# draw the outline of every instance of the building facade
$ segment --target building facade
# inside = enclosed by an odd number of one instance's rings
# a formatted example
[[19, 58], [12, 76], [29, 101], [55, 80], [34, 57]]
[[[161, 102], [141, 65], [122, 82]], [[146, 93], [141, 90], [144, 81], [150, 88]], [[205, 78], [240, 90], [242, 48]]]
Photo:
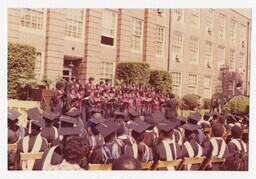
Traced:
[[243, 87], [245, 91], [249, 91], [250, 42], [251, 26], [251, 19], [232, 9], [60, 9], [12, 9], [8, 10], [8, 42], [32, 45], [36, 48], [37, 54], [35, 70], [36, 78], [41, 79], [45, 76], [54, 81], [63, 77], [77, 76], [84, 83], [90, 76], [94, 77], [97, 81], [106, 78], [114, 80], [116, 63], [124, 61], [131, 61], [149, 63], [152, 69], [157, 69], [171, 72], [173, 81], [173, 92], [180, 96], [189, 93], [195, 93], [207, 98], [220, 89], [219, 70], [224, 63], [229, 66], [230, 70], [239, 71], [242, 75], [244, 82]]

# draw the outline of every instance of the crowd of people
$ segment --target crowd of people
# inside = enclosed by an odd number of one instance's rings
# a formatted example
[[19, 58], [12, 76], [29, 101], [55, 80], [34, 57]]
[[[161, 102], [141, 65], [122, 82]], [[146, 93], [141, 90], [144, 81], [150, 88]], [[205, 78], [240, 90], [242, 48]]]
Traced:
[[[36, 108], [32, 108], [27, 111], [27, 128], [18, 127], [19, 112], [12, 110], [8, 111], [8, 144], [17, 144], [17, 148], [8, 152], [9, 169], [20, 170], [86, 170], [90, 168], [90, 164], [112, 164], [112, 170], [138, 170], [142, 169], [141, 163], [152, 161], [151, 170], [157, 169], [157, 161], [170, 161], [179, 159], [199, 157], [205, 156], [205, 161], [200, 164], [182, 166], [179, 170], [248, 170], [248, 133], [242, 132], [249, 127], [249, 114], [223, 114], [214, 110], [202, 114], [195, 112], [186, 117], [177, 116], [177, 102], [174, 95], [165, 93], [150, 86], [141, 86], [126, 84], [118, 88], [112, 86], [111, 82], [107, 80], [98, 84], [94, 84], [93, 78], [89, 78], [88, 84], [83, 85], [74, 78], [67, 83], [57, 82], [55, 93], [51, 101], [52, 112], [41, 112]], [[43, 152], [41, 159], [24, 161], [20, 159], [21, 153], [34, 153]], [[213, 156], [227, 159], [224, 163], [213, 164], [207, 161]], [[166, 168], [172, 170], [176, 168]]]

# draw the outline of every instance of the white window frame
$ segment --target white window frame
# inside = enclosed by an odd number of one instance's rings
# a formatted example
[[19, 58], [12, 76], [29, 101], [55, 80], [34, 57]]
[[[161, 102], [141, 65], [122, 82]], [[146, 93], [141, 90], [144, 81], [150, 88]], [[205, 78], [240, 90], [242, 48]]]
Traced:
[[[44, 75], [44, 52], [38, 52], [40, 51], [36, 52], [36, 53], [35, 70], [34, 68], [35, 72], [35, 76], [39, 78], [35, 78], [38, 80], [42, 80], [42, 79]], [[37, 68], [36, 70], [36, 68], [38, 64], [38, 54], [40, 54], [40, 62], [38, 70]], [[37, 69], [38, 71], [36, 71]]]
[[[165, 28], [163, 26], [157, 25], [156, 26], [156, 56], [161, 57], [163, 57], [165, 52]], [[161, 38], [159, 38], [159, 35], [158, 37], [160, 31], [158, 30], [162, 29], [163, 30], [162, 32], [162, 42], [158, 39], [161, 39]], [[162, 51], [161, 52], [163, 53], [159, 54], [158, 51], [158, 46], [159, 48], [161, 44]]]
[[244, 45], [246, 45], [246, 40], [247, 42], [246, 37], [246, 32], [247, 34], [246, 29], [246, 25], [242, 24], [240, 24], [239, 36], [240, 38], [239, 43], [240, 41], [240, 46], [242, 46], [242, 41], [244, 41]]
[[226, 64], [226, 48], [222, 46], [218, 46], [218, 51], [217, 52], [218, 56], [217, 54], [219, 60], [220, 58], [220, 49], [221, 49], [225, 50], [223, 51], [224, 53], [223, 57], [224, 55], [223, 59], [218, 61], [218, 68], [219, 70], [221, 66], [225, 64]]
[[[191, 37], [190, 40], [190, 55], [191, 57], [189, 61], [191, 64], [199, 64], [199, 58], [200, 54], [199, 56], [200, 47], [200, 43], [199, 39], [195, 37]], [[193, 40], [197, 41], [197, 48], [196, 52], [193, 50], [191, 45], [193, 44], [191, 44]], [[196, 61], [192, 61], [193, 52], [196, 56]]]
[[[175, 8], [174, 10], [173, 8], [173, 17], [176, 23], [184, 23], [184, 9], [179, 8]], [[180, 13], [182, 14], [179, 14]]]
[[214, 28], [215, 12], [214, 9], [209, 9], [207, 10], [206, 25], [206, 29], [207, 31], [210, 35], [213, 34]]
[[[188, 76], [188, 86], [189, 92], [192, 92], [192, 94], [198, 94], [198, 75], [193, 73], [189, 73]], [[191, 77], [192, 75], [194, 79], [195, 76], [195, 84], [191, 85], [192, 83], [191, 84], [192, 80]], [[193, 89], [193, 93], [192, 91]], [[194, 84], [194, 81], [193, 82]], [[196, 86], [193, 86], [194, 85]]]
[[[113, 45], [104, 44], [100, 42], [100, 45], [106, 47], [112, 48], [116, 48], [117, 34], [117, 12], [114, 11], [109, 9], [104, 9], [102, 13], [101, 31], [101, 36], [105, 36], [108, 37], [113, 38]], [[114, 15], [115, 20], [114, 24], [114, 28], [113, 32], [114, 31], [113, 35], [105, 34], [106, 33], [102, 30], [106, 27], [103, 27], [104, 23], [104, 13], [107, 13], [108, 12], [114, 13], [115, 17]]]
[[231, 18], [230, 21], [230, 42], [235, 43], [236, 43], [237, 37], [236, 39], [237, 31], [237, 21], [233, 18]]
[[[219, 35], [219, 39], [226, 39], [226, 35], [227, 21], [227, 16], [223, 14], [219, 14], [219, 32], [218, 30]], [[220, 20], [224, 20], [223, 23], [223, 27], [222, 25], [222, 21]]]
[[[68, 16], [70, 15], [67, 15], [67, 11], [66, 10], [68, 9], [65, 9], [65, 39], [67, 39], [77, 41], [83, 41], [84, 37], [84, 30], [85, 14], [84, 9], [80, 8], [81, 9], [75, 9], [77, 8], [73, 9], [72, 8], [68, 10], [72, 10], [72, 17], [73, 15], [73, 11], [79, 10], [82, 11], [82, 21], [78, 22], [80, 21], [71, 17]], [[67, 31], [66, 27], [68, 19], [70, 22], [71, 20], [72, 26], [73, 28], [74, 26], [74, 24], [77, 23], [81, 23], [81, 36], [79, 37], [75, 37], [72, 35], [70, 36], [71, 35], [67, 35], [67, 34], [66, 30]], [[71, 33], [73, 34], [73, 32]]]
[[[174, 31], [173, 33], [172, 44], [172, 60], [176, 62], [176, 56], [178, 56], [181, 63], [183, 61], [184, 47], [184, 35], [183, 33], [178, 31]], [[176, 40], [174, 40], [175, 36], [176, 34], [177, 36], [180, 35], [181, 37], [181, 44], [176, 44], [173, 42], [176, 42]], [[179, 52], [174, 51], [174, 49], [180, 49]], [[179, 37], [178, 38], [179, 40]]]
[[[131, 50], [135, 52], [142, 52], [143, 48], [143, 38], [144, 32], [143, 34], [144, 28], [144, 21], [140, 19], [134, 18], [132, 20], [132, 30], [131, 37], [132, 35], [131, 42]], [[140, 35], [136, 34], [136, 24], [137, 22], [141, 22], [141, 24]], [[139, 49], [136, 49], [135, 46], [137, 46], [133, 43], [135, 43], [135, 38], [138, 37], [140, 38], [139, 43]]]
[[[46, 25], [46, 21], [47, 9], [45, 8], [21, 8], [20, 11], [20, 18], [19, 20], [21, 31], [30, 33], [34, 33], [40, 35], [44, 35], [44, 33], [43, 33], [45, 30]], [[22, 23], [22, 19], [24, 12], [27, 9], [31, 10], [31, 14], [33, 10], [34, 11], [41, 11], [42, 14], [43, 12], [42, 19], [42, 28], [40, 29], [35, 28], [31, 27], [23, 26]], [[32, 23], [30, 19], [30, 24]], [[31, 15], [30, 18], [31, 20]]]
[[[101, 69], [100, 78], [104, 79], [108, 78], [106, 79], [111, 79], [108, 77], [112, 76], [111, 77], [112, 82], [114, 78], [114, 76], [115, 62], [111, 61], [107, 61], [108, 60], [104, 61], [101, 61]], [[112, 67], [109, 71], [108, 66], [109, 65], [113, 66]]]
[[240, 52], [239, 54], [239, 58], [237, 66], [237, 70], [238, 68], [239, 72], [243, 72], [244, 74], [245, 70], [245, 64], [246, 60], [245, 57], [245, 53], [244, 52]]
[[[213, 52], [214, 48], [213, 50], [214, 46], [213, 43], [209, 41], [207, 41], [206, 40], [205, 45], [204, 53], [205, 65], [207, 68], [209, 62], [210, 68], [212, 68], [213, 56]], [[207, 47], [210, 47], [211, 44], [211, 48], [211, 50], [209, 50], [210, 48]]]
[[[179, 93], [178, 96], [181, 97], [182, 93], [182, 86], [183, 82], [182, 78], [183, 80], [182, 76], [183, 76], [182, 72], [171, 72], [172, 82], [173, 80], [172, 86], [172, 90], [174, 86], [178, 88]], [[173, 78], [173, 74], [180, 74], [180, 81], [179, 79], [180, 83], [178, 84], [173, 83], [175, 82]]]
[[[234, 49], [230, 49], [229, 54], [229, 69], [233, 71], [235, 71], [236, 67], [236, 53]], [[231, 55], [233, 52], [233, 58], [231, 61], [232, 56]]]
[[[203, 83], [203, 97], [206, 98], [211, 98], [212, 96], [212, 77], [210, 76], [204, 76]], [[205, 87], [205, 79], [210, 79], [210, 87], [208, 88]], [[209, 96], [206, 96], [205, 94], [205, 90], [209, 90], [210, 92]]]
[[[190, 22], [192, 27], [200, 29], [200, 20], [201, 22], [200, 15], [200, 9], [191, 9], [191, 15], [190, 19], [191, 17], [191, 22]], [[197, 22], [196, 20], [194, 24], [193, 20], [193, 17], [196, 17], [197, 18]]]

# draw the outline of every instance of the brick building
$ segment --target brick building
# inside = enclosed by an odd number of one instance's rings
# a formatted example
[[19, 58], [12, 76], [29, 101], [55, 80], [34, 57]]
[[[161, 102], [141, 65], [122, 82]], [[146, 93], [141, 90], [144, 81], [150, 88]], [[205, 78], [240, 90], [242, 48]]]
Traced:
[[196, 93], [208, 98], [222, 87], [218, 79], [220, 68], [223, 64], [228, 65], [230, 70], [242, 73], [244, 93], [249, 93], [250, 51], [251, 18], [244, 15], [233, 9], [26, 9], [10, 8], [8, 12], [8, 42], [32, 45], [36, 47], [37, 53], [35, 71], [37, 79], [41, 79], [44, 75], [53, 80], [64, 77], [76, 76], [84, 82], [92, 76], [97, 80], [108, 78], [114, 80], [116, 64], [121, 61], [132, 61], [149, 63], [152, 69], [158, 69], [168, 71], [172, 74], [173, 82], [173, 92], [180, 96], [189, 93]]

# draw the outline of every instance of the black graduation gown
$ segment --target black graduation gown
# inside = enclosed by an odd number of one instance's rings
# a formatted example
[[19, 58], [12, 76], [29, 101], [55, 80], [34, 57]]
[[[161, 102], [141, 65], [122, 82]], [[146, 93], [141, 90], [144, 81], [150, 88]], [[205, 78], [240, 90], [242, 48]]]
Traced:
[[[15, 156], [15, 164], [14, 168], [17, 170], [21, 170], [20, 165], [20, 153], [23, 152], [24, 152], [23, 147], [23, 142], [24, 138], [22, 139], [18, 142], [16, 155]], [[30, 135], [29, 137], [29, 141], [28, 152], [31, 152], [33, 147], [35, 143], [36, 138], [37, 136]], [[48, 148], [48, 144], [46, 139], [44, 138], [43, 138], [40, 150], [39, 151], [39, 152], [43, 152]], [[35, 168], [39, 168], [37, 166], [39, 165], [40, 161], [41, 160], [36, 160], [33, 167], [33, 171]]]
[[[205, 142], [204, 147], [205, 145], [206, 158], [210, 158], [212, 156], [213, 148], [213, 147], [210, 141], [206, 141], [208, 142]], [[223, 164], [212, 164], [211, 170], [220, 170], [220, 166]], [[217, 141], [218, 148], [217, 153], [219, 156], [222, 140], [220, 139], [216, 139]], [[224, 151], [223, 158], [225, 158], [230, 155], [229, 154], [228, 146], [226, 146]]]
[[[52, 156], [48, 156], [51, 158], [50, 163], [52, 165], [57, 165], [61, 163], [64, 159], [64, 157], [62, 153], [62, 148], [61, 150], [60, 146], [55, 146], [55, 148], [52, 154]], [[44, 170], [44, 168], [43, 167], [46, 161], [45, 161], [48, 155], [50, 155], [49, 152], [49, 151], [54, 148], [53, 147], [46, 149], [43, 155], [41, 160], [39, 161], [38, 165], [37, 165], [33, 168], [36, 170]]]
[[[91, 153], [88, 159], [88, 162], [94, 164], [102, 164], [111, 163], [116, 159], [117, 159], [120, 154], [120, 150], [121, 151], [119, 144], [118, 146], [117, 143], [113, 142], [114, 143], [108, 143], [103, 145], [103, 146], [95, 148]], [[113, 152], [113, 148], [114, 144], [116, 148], [117, 146], [117, 153], [119, 154], [115, 155]], [[108, 149], [108, 154], [107, 152]]]
[[177, 115], [177, 101], [174, 99], [170, 99], [172, 100], [167, 101], [166, 108], [166, 117], [168, 120], [172, 120], [176, 119]]
[[[181, 153], [181, 158], [186, 158], [201, 157], [205, 155], [205, 149], [204, 151], [203, 147], [200, 146], [201, 148], [201, 152], [199, 149], [199, 145], [198, 147], [199, 144], [194, 140], [190, 140], [192, 141], [187, 141], [191, 146], [193, 150], [194, 154], [193, 156], [189, 156], [189, 152], [186, 146], [185, 147], [185, 142], [182, 146]], [[192, 165], [190, 169], [191, 170], [198, 170], [200, 166], [200, 164], [196, 164], [198, 165]], [[187, 166], [184, 166], [186, 167], [182, 169], [186, 169]]]
[[[59, 137], [58, 130], [55, 131], [53, 127], [44, 127], [46, 128], [42, 128], [41, 132], [41, 136], [45, 138], [50, 145], [51, 143], [51, 146], [57, 145], [59, 141]], [[57, 134], [54, 133], [56, 132]]]

